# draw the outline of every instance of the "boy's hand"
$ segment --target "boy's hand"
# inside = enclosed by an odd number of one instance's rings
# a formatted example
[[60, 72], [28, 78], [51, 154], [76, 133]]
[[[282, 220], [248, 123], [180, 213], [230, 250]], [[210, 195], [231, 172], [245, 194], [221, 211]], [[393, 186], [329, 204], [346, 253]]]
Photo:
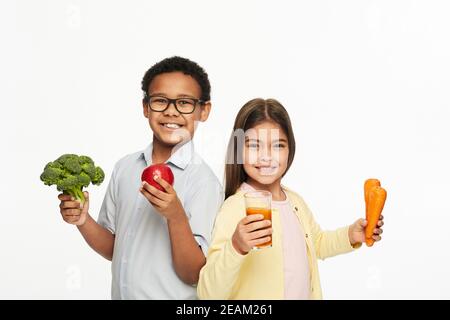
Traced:
[[144, 181], [141, 186], [140, 191], [155, 208], [159, 213], [169, 220], [175, 220], [179, 218], [185, 218], [186, 216], [182, 205], [174, 189], [168, 182], [156, 175], [152, 178], [164, 188], [165, 192], [159, 190]]
[[[365, 228], [367, 224], [367, 220], [363, 219], [358, 219], [355, 223], [350, 226], [349, 231], [349, 238], [351, 245], [354, 245], [362, 243], [366, 241], [365, 238]], [[381, 215], [377, 225], [379, 227], [374, 229], [373, 232], [374, 233], [372, 237], [375, 241], [379, 241], [381, 240], [381, 236], [380, 236], [383, 232], [382, 228], [381, 228], [384, 224], [384, 222], [382, 221], [384, 217]]]
[[71, 195], [61, 194], [58, 195], [58, 199], [61, 200], [60, 205], [60, 212], [62, 216], [64, 221], [70, 224], [79, 226], [83, 225], [86, 221], [88, 213], [89, 205], [89, 196], [88, 192], [84, 192], [85, 199], [84, 206], [77, 200], [76, 202]]
[[243, 255], [247, 254], [253, 247], [257, 246], [270, 241], [272, 232], [271, 221], [267, 220], [263, 220], [264, 216], [260, 214], [253, 214], [245, 217], [239, 222], [232, 237], [232, 243], [237, 252]]

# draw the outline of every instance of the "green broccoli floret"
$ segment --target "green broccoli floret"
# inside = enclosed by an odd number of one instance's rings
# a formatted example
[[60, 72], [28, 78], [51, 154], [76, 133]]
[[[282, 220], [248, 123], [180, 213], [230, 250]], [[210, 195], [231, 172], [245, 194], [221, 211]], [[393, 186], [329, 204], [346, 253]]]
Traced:
[[47, 164], [39, 178], [47, 185], [56, 185], [56, 189], [72, 196], [77, 200], [84, 204], [85, 198], [83, 192], [83, 187], [88, 187], [91, 182], [96, 185], [100, 185], [104, 179], [104, 172], [100, 167], [96, 167], [92, 159], [87, 156], [80, 156], [73, 154], [64, 154], [54, 161]]

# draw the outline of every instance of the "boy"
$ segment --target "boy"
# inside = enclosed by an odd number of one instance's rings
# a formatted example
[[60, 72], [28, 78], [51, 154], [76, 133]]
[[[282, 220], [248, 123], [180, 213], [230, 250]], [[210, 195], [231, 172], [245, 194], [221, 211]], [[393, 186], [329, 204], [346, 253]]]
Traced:
[[[61, 213], [66, 222], [76, 225], [87, 243], [98, 253], [112, 262], [112, 299], [196, 299], [196, 288], [200, 269], [204, 265], [215, 217], [223, 201], [222, 187], [213, 172], [194, 151], [192, 141], [197, 121], [206, 121], [211, 108], [210, 97], [210, 83], [204, 70], [194, 62], [178, 56], [162, 60], [147, 71], [142, 81], [143, 98], [143, 111], [153, 133], [153, 142], [144, 150], [124, 157], [115, 165], [97, 222], [88, 214], [89, 204], [88, 192], [83, 208], [69, 196], [59, 194]], [[163, 192], [146, 183], [141, 183], [141, 172], [151, 163], [164, 163], [169, 165], [174, 175], [174, 186], [155, 176], [155, 180], [164, 188]]]

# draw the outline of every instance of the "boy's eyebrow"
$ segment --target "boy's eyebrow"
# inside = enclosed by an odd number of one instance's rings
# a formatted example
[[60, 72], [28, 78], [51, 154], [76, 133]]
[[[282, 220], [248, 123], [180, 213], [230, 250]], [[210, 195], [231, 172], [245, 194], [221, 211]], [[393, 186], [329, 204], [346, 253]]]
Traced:
[[[194, 96], [186, 94], [180, 94], [176, 96], [178, 97], [176, 98], [190, 98], [197, 99]], [[160, 92], [154, 92], [156, 93], [151, 93], [150, 96], [157, 96], [168, 97], [168, 95], [164, 93]]]
[[247, 142], [250, 141], [254, 141], [258, 142], [261, 140], [253, 138], [245, 137], [245, 141]]

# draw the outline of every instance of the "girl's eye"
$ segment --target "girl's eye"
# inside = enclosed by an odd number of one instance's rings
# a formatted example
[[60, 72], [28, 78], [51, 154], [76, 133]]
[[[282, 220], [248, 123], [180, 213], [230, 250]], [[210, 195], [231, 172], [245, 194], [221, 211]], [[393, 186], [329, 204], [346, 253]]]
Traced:
[[285, 146], [284, 144], [278, 143], [279, 144], [275, 144], [274, 147], [275, 148], [279, 148], [277, 149], [282, 148], [286, 147]]
[[254, 143], [249, 143], [248, 146], [248, 148], [257, 148], [258, 146], [258, 144]]

